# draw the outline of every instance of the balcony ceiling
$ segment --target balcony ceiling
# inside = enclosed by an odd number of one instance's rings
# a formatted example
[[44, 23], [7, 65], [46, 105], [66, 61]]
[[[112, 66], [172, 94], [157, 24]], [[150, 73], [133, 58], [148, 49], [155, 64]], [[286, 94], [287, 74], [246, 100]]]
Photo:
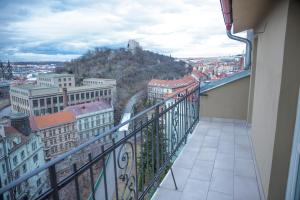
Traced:
[[233, 32], [235, 33], [247, 30], [255, 27], [269, 9], [270, 5], [270, 0], [232, 0], [233, 24]]

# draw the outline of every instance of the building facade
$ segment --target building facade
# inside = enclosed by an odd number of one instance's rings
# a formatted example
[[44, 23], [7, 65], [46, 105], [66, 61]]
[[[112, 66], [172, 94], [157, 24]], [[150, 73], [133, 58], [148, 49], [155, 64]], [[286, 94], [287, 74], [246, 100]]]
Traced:
[[92, 137], [97, 136], [102, 133], [108, 130], [114, 126], [114, 112], [113, 107], [109, 102], [102, 100], [99, 101], [77, 105], [66, 107], [64, 110], [68, 112], [73, 112], [76, 117], [76, 125], [79, 144], [86, 141]]
[[174, 92], [174, 91], [188, 86], [193, 84], [198, 81], [192, 76], [191, 75], [187, 76], [186, 76], [180, 79], [174, 80], [166, 80], [152, 79], [148, 84], [148, 99], [151, 100], [163, 100], [165, 97], [167, 95]]
[[73, 74], [60, 74], [50, 73], [47, 73], [43, 74], [39, 74], [37, 77], [37, 85], [41, 86], [50, 87], [55, 86], [53, 87], [66, 88], [75, 87], [75, 78]]
[[60, 112], [41, 116], [30, 116], [30, 123], [32, 131], [41, 136], [44, 147], [44, 154], [45, 160], [49, 160], [69, 150], [75, 146], [76, 142], [76, 137], [75, 116], [72, 112]]
[[20, 112], [36, 116], [54, 113], [59, 112], [69, 105], [73, 105], [92, 102], [102, 99], [113, 102], [115, 98], [116, 89], [116, 85], [114, 81], [108, 81], [105, 79], [104, 84], [99, 84], [100, 80], [99, 78], [97, 83], [93, 84], [95, 83], [89, 81], [85, 81], [85, 85], [77, 87], [60, 88], [55, 86], [44, 86], [31, 84], [17, 85], [11, 87], [10, 92], [11, 108], [13, 112]]
[[[39, 135], [33, 133], [26, 135], [18, 130], [12, 126], [5, 127], [0, 125], [0, 185], [4, 186], [8, 184], [14, 180], [31, 171], [43, 165], [45, 162], [43, 151], [43, 146], [41, 138]], [[43, 172], [29, 179], [12, 190], [3, 194], [0, 194], [0, 199], [8, 200], [15, 199], [34, 199], [46, 189], [47, 185], [46, 176], [45, 172]]]

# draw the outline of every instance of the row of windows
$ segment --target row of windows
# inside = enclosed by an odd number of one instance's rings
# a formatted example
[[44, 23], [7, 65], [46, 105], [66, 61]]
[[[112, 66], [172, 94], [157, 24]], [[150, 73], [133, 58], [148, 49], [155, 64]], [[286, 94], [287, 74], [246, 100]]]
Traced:
[[95, 97], [111, 95], [111, 90], [109, 89], [107, 90], [102, 90], [89, 92], [83, 93], [72, 94], [68, 96], [70, 101], [90, 99], [90, 98], [93, 99]]
[[73, 130], [75, 129], [75, 125], [73, 124], [68, 124], [70, 125], [65, 125], [65, 126], [53, 129], [50, 129], [43, 131], [44, 138], [48, 137], [52, 137], [62, 133], [65, 133], [70, 131], [70, 129]]
[[[21, 152], [19, 157], [18, 154], [13, 157], [13, 162], [14, 166], [18, 165], [19, 161], [18, 162], [20, 156], [21, 161], [25, 159], [25, 152], [24, 150], [22, 151]], [[31, 143], [31, 150], [34, 151], [37, 149], [37, 142], [35, 141]]]
[[25, 106], [29, 106], [29, 104], [28, 100], [14, 96], [11, 97], [12, 101], [13, 102], [17, 103], [19, 105], [20, 104]]
[[35, 99], [31, 102], [33, 103], [33, 107], [44, 107], [47, 103], [47, 105], [51, 105], [53, 101], [53, 104], [57, 104], [59, 101], [59, 103], [63, 103], [63, 96], [58, 96], [60, 97], [54, 97], [50, 98], [52, 97], [37, 99]]
[[[58, 78], [58, 82], [61, 82], [63, 80], [60, 78]], [[68, 80], [71, 81], [71, 78], [69, 76]], [[63, 78], [64, 83], [66, 80], [66, 78]]]
[[57, 144], [58, 140], [60, 142], [65, 142], [69, 140], [71, 140], [71, 136], [73, 138], [75, 137], [75, 133], [70, 133], [68, 134], [60, 135], [57, 137], [52, 138], [45, 140], [45, 146], [48, 147], [48, 145], [53, 145]]

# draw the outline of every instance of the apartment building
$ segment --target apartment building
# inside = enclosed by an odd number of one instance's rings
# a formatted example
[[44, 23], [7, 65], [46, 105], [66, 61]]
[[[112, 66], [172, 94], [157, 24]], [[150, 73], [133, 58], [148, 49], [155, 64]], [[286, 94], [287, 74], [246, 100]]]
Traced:
[[108, 130], [114, 126], [114, 114], [113, 106], [108, 102], [104, 100], [99, 100], [99, 101], [88, 103], [71, 106], [65, 107], [64, 111], [75, 113], [74, 114], [76, 118], [76, 124], [78, 139], [79, 143], [82, 143], [86, 141], [92, 137], [97, 136], [102, 133]]
[[168, 94], [169, 94], [173, 92], [177, 89], [183, 88], [192, 84], [196, 82], [196, 80], [193, 76], [189, 75], [190, 76], [186, 76], [180, 79], [174, 80], [168, 80], [152, 79], [148, 84], [148, 99], [151, 100], [162, 100]]
[[89, 81], [85, 81], [85, 85], [81, 86], [75, 87], [60, 88], [55, 86], [46, 86], [31, 84], [27, 84], [11, 86], [10, 91], [11, 108], [13, 112], [20, 112], [36, 116], [54, 113], [62, 111], [66, 106], [92, 102], [102, 99], [112, 102], [114, 101], [116, 92], [116, 86], [115, 82], [111, 80], [104, 82], [106, 84], [99, 84], [100, 80], [95, 84]]
[[71, 149], [75, 146], [76, 142], [76, 134], [75, 119], [75, 115], [71, 112], [67, 112], [64, 111], [56, 113], [40, 116], [30, 116], [30, 122], [31, 128], [34, 133], [41, 136], [44, 147], [44, 154], [45, 160], [49, 160]]
[[[0, 172], [1, 176], [0, 179], [0, 183], [1, 187], [5, 186], [28, 172], [32, 171], [43, 165], [45, 162], [43, 151], [43, 146], [41, 138], [39, 135], [32, 133], [23, 133], [18, 130], [12, 126], [5, 126], [0, 125]], [[34, 199], [40, 194], [47, 188], [46, 176], [45, 172], [42, 172], [37, 175], [29, 179], [25, 182], [19, 185], [13, 190], [0, 194], [0, 199], [8, 200], [15, 199]]]
[[41, 86], [50, 87], [55, 86], [53, 87], [66, 88], [75, 87], [75, 78], [73, 74], [63, 74], [49, 73], [46, 73], [42, 74], [38, 74], [37, 79], [37, 85]]

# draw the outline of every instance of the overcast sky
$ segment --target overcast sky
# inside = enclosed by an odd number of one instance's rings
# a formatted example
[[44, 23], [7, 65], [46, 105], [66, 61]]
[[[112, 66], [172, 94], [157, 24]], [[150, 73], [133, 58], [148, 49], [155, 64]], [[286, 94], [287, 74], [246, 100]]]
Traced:
[[129, 39], [135, 39], [146, 49], [176, 57], [196, 57], [230, 55], [244, 52], [244, 44], [228, 39], [226, 35], [219, 0], [0, 0], [0, 60], [23, 61], [63, 61], [78, 57], [89, 49], [102, 46], [111, 47], [124, 46]]

